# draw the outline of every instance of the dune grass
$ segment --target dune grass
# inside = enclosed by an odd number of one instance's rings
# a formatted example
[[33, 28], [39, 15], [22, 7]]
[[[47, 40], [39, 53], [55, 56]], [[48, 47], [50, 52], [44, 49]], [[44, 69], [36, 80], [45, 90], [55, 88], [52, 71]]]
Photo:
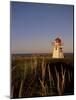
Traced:
[[11, 74], [11, 98], [15, 98], [28, 97], [32, 97], [47, 96], [64, 95], [74, 94], [74, 69], [72, 59], [64, 58], [66, 59], [52, 59], [51, 57], [45, 56], [47, 57], [41, 56], [32, 56], [30, 57], [17, 57], [14, 59], [12, 59]]

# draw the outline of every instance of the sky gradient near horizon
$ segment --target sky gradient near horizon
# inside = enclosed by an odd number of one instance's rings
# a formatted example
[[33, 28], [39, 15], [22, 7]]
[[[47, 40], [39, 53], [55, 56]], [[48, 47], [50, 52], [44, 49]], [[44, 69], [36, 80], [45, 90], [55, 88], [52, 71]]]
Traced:
[[73, 52], [73, 19], [73, 6], [71, 5], [64, 5], [46, 4], [29, 3], [23, 2], [11, 2], [10, 19], [11, 23], [10, 24], [11, 44], [11, 53], [48, 53], [52, 52], [53, 47], [51, 43], [56, 37], [60, 37], [62, 40], [64, 44], [63, 48], [64, 52], [70, 53], [68, 52]]

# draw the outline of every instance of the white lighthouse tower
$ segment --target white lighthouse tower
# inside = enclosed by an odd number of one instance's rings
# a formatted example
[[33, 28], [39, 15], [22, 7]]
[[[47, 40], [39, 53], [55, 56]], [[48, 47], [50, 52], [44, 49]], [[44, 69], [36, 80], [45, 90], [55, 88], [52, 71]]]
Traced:
[[53, 53], [52, 58], [64, 58], [64, 56], [62, 48], [62, 42], [60, 38], [58, 37], [54, 40], [53, 45]]

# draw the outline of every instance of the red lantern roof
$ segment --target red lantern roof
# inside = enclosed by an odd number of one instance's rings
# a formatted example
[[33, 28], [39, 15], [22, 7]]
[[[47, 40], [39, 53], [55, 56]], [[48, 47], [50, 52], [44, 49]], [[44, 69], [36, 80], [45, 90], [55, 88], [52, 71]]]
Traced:
[[54, 40], [58, 43], [61, 43], [61, 39], [58, 37]]

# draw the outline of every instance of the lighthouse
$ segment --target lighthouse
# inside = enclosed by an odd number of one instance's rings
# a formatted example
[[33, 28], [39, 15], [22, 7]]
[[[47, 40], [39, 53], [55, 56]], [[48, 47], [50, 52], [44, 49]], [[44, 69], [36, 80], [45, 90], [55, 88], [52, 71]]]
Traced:
[[53, 45], [53, 53], [52, 58], [64, 58], [64, 56], [62, 48], [62, 40], [58, 37], [54, 40]]

